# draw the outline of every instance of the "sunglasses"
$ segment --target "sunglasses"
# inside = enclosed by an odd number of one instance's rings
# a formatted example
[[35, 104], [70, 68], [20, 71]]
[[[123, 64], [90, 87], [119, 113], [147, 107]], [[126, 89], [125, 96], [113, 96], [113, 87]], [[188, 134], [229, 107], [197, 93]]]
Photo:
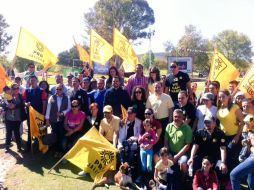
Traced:
[[170, 68], [177, 68], [175, 67], [177, 66], [174, 65], [170, 66]]
[[80, 106], [78, 105], [71, 105], [72, 108], [76, 108]]

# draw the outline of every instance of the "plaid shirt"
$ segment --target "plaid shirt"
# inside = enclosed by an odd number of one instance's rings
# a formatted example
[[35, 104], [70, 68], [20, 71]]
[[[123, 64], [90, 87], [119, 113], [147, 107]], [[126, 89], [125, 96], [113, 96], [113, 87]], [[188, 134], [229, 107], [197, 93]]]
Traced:
[[129, 95], [131, 96], [133, 88], [136, 86], [138, 86], [138, 85], [143, 87], [147, 92], [148, 88], [148, 77], [144, 76], [144, 74], [141, 78], [137, 78], [136, 75], [137, 74], [132, 74], [134, 75], [131, 75], [128, 81], [127, 87], [126, 88]]

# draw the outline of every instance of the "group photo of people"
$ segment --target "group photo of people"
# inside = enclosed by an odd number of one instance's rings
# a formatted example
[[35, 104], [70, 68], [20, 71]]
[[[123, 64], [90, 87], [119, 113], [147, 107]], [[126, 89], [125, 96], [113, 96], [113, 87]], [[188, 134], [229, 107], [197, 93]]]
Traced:
[[[88, 63], [84, 63], [82, 72], [77, 77], [70, 73], [65, 80], [62, 74], [55, 74], [55, 85], [51, 85], [45, 80], [38, 80], [43, 71], [36, 71], [33, 62], [28, 65], [27, 71], [20, 73], [14, 68], [14, 79], [10, 87], [4, 86], [1, 98], [6, 137], [5, 142], [5, 150], [6, 154], [13, 150], [12, 146], [16, 143], [17, 151], [22, 154], [29, 154], [36, 148], [36, 141], [31, 140], [30, 122], [28, 111], [30, 106], [45, 117], [43, 130], [50, 131], [51, 136], [49, 149], [54, 152], [53, 156], [60, 159], [63, 155], [69, 151], [82, 136], [94, 126], [117, 150], [117, 169], [126, 162], [131, 168], [131, 174], [135, 188], [167, 190], [217, 190], [221, 189], [230, 190], [241, 190], [240, 183], [247, 183], [250, 189], [254, 189], [254, 99], [246, 97], [244, 93], [237, 88], [239, 81], [235, 80], [230, 81], [227, 89], [222, 89], [218, 81], [206, 81], [204, 86], [200, 87], [200, 83], [192, 81], [188, 74], [181, 71], [177, 62], [173, 62], [169, 66], [170, 70], [167, 76], [161, 75], [159, 67], [150, 67], [146, 77], [143, 65], [137, 64], [133, 75], [127, 78], [124, 77], [124, 73], [114, 66], [110, 67], [107, 76], [94, 75], [93, 70]], [[128, 180], [121, 182], [120, 187], [123, 189], [129, 185]], [[90, 175], [83, 170], [76, 174], [82, 177]], [[101, 184], [108, 184], [107, 176], [101, 180]], [[123, 114], [123, 109], [127, 112], [127, 116]], [[203, 92], [197, 92], [198, 87]]]

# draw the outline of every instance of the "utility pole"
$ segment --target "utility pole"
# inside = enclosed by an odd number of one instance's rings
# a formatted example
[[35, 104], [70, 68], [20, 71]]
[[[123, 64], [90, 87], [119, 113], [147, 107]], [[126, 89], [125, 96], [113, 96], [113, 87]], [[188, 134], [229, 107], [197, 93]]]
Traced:
[[149, 67], [150, 69], [152, 65], [151, 64], [151, 60], [152, 62], [151, 57], [151, 52], [152, 54], [151, 47], [151, 39], [155, 32], [153, 29], [153, 32], [150, 28], [148, 33], [149, 45]]

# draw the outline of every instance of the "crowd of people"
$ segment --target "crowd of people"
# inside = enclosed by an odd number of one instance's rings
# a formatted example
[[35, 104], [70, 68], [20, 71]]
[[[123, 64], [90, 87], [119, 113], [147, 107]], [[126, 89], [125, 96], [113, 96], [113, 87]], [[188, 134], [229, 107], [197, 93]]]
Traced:
[[[249, 188], [254, 190], [254, 98], [245, 98], [245, 94], [237, 89], [238, 81], [231, 81], [226, 89], [220, 89], [219, 81], [207, 81], [199, 97], [196, 93], [198, 84], [192, 81], [186, 73], [182, 72], [175, 61], [170, 66], [170, 75], [161, 77], [159, 68], [154, 67], [149, 69], [149, 76], [144, 76], [142, 64], [137, 64], [135, 73], [125, 81], [123, 73], [114, 66], [110, 67], [107, 77], [94, 78], [92, 70], [87, 64], [83, 64], [83, 69], [78, 78], [69, 73], [65, 84], [62, 75], [56, 74], [55, 79], [56, 85], [51, 87], [46, 80], [38, 81], [37, 75], [41, 73], [35, 70], [34, 64], [30, 64], [27, 72], [19, 73], [15, 70], [15, 79], [10, 88], [6, 86], [1, 97], [1, 103], [5, 110], [6, 140], [6, 152], [10, 151], [10, 145], [14, 135], [17, 146], [18, 152], [30, 152], [31, 145], [29, 115], [24, 114], [30, 105], [38, 112], [45, 115], [45, 126], [50, 127], [52, 132], [55, 136], [55, 142], [51, 147], [55, 152], [54, 156], [61, 158], [75, 143], [80, 138], [93, 126], [114, 146], [119, 150], [118, 163], [128, 162], [136, 171], [133, 176], [138, 184], [149, 182], [150, 186], [154, 183], [157, 189], [164, 189], [177, 190], [186, 189], [190, 180], [193, 190], [207, 190], [228, 189], [239, 190], [241, 181], [246, 175]], [[21, 131], [23, 120], [27, 120], [28, 128], [27, 147], [22, 147]], [[122, 106], [127, 110], [127, 117], [123, 117]], [[87, 175], [83, 170], [78, 175]]]

